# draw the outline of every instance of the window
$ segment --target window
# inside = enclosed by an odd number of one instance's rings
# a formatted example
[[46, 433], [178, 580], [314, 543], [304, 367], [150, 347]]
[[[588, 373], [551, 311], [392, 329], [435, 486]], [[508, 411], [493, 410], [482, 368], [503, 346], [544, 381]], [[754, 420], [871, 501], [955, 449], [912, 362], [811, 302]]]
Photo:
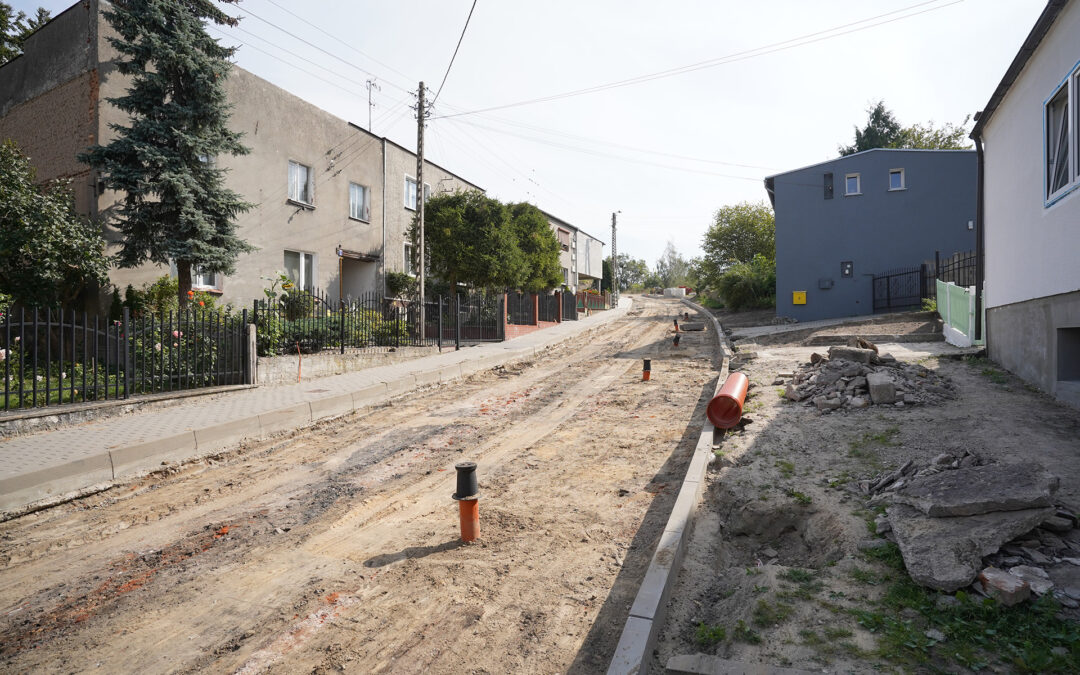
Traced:
[[1077, 139], [1080, 123], [1075, 114], [1076, 108], [1076, 101], [1080, 87], [1080, 69], [1076, 69], [1045, 104], [1045, 129], [1046, 133], [1044, 153], [1046, 162], [1045, 171], [1045, 198], [1048, 202], [1063, 195], [1080, 184], [1076, 154], [1080, 147]]
[[562, 251], [570, 251], [570, 232], [561, 228], [557, 228], [557, 237]]
[[891, 169], [889, 172], [889, 191], [898, 191], [906, 189], [905, 176], [905, 172], [903, 168]]
[[860, 174], [856, 173], [852, 173], [850, 174], [846, 174], [845, 181], [845, 196], [857, 195], [861, 194], [861, 185]]
[[849, 278], [853, 277], [853, 261], [845, 261], [841, 263], [841, 278]]
[[824, 199], [832, 199], [834, 192], [834, 182], [833, 173], [827, 171], [824, 175]]
[[570, 284], [570, 270], [566, 267], [562, 268], [563, 282], [564, 285], [569, 286]]
[[367, 187], [353, 183], [349, 184], [349, 197], [350, 201], [349, 210], [349, 214], [351, 218], [368, 222], [370, 218], [369, 191]]
[[[406, 174], [405, 178], [404, 201], [405, 207], [412, 210], [416, 210], [417, 206], [416, 199], [417, 195], [416, 184], [416, 180]], [[424, 183], [424, 197], [425, 203], [430, 197], [430, 184]]]
[[220, 290], [221, 275], [219, 273], [206, 271], [200, 266], [193, 266], [192, 271], [192, 287], [199, 289]]
[[286, 276], [302, 290], [314, 290], [315, 268], [315, 254], [286, 250], [284, 254], [284, 264]]
[[413, 263], [413, 246], [408, 243], [404, 244], [403, 267], [405, 273], [411, 276], [415, 276], [416, 274]]
[[302, 204], [309, 205], [313, 203], [313, 190], [312, 173], [310, 167], [290, 160], [288, 166], [288, 179], [289, 199]]

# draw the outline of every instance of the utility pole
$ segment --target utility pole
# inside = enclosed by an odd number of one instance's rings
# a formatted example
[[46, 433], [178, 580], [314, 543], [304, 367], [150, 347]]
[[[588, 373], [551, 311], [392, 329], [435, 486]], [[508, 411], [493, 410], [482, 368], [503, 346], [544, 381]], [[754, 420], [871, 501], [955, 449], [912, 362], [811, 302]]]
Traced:
[[372, 100], [372, 88], [381, 92], [381, 87], [377, 84], [375, 79], [367, 79], [366, 84], [368, 94], [369, 122], [368, 131], [373, 133], [372, 124], [372, 110], [375, 105]]
[[618, 307], [619, 295], [619, 277], [617, 259], [616, 230], [616, 224], [617, 212], [612, 212], [611, 241], [611, 258], [612, 278], [613, 286], [612, 291], [615, 307]]
[[425, 208], [423, 196], [424, 133], [425, 119], [426, 115], [425, 106], [425, 88], [422, 80], [419, 84], [417, 115], [418, 122], [417, 149], [416, 192], [416, 205], [418, 214], [419, 282], [420, 310], [420, 325], [421, 337], [424, 337], [425, 327], [425, 241], [424, 224]]

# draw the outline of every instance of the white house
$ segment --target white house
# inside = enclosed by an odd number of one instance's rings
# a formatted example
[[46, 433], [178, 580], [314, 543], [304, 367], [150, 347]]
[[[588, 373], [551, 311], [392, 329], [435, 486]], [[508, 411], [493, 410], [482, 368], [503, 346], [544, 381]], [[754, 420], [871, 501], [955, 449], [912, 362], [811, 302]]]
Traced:
[[1080, 156], [1080, 0], [1050, 0], [984, 109], [978, 114], [972, 134], [979, 156], [979, 231], [984, 263], [985, 335], [990, 357], [1007, 369], [1063, 401], [1080, 407]]

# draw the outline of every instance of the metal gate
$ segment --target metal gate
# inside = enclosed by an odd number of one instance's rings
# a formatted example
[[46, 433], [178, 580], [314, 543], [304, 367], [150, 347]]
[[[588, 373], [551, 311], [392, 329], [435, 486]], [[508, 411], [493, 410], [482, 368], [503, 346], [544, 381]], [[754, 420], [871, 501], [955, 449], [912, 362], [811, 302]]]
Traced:
[[916, 267], [892, 270], [873, 277], [872, 287], [874, 312], [886, 312], [908, 310], [921, 307], [923, 299], [929, 297], [928, 267], [924, 264]]

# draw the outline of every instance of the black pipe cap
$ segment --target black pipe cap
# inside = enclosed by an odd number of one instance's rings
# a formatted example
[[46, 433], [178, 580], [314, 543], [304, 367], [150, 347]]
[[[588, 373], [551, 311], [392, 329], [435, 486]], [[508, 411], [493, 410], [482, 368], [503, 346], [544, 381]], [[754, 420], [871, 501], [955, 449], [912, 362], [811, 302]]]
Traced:
[[470, 500], [479, 498], [478, 489], [478, 483], [476, 473], [477, 464], [474, 462], [463, 462], [455, 465], [456, 473], [456, 491], [451, 497], [456, 500]]
[[644, 359], [644, 363], [643, 368], [644, 371], [651, 371], [651, 360], [649, 359]]

